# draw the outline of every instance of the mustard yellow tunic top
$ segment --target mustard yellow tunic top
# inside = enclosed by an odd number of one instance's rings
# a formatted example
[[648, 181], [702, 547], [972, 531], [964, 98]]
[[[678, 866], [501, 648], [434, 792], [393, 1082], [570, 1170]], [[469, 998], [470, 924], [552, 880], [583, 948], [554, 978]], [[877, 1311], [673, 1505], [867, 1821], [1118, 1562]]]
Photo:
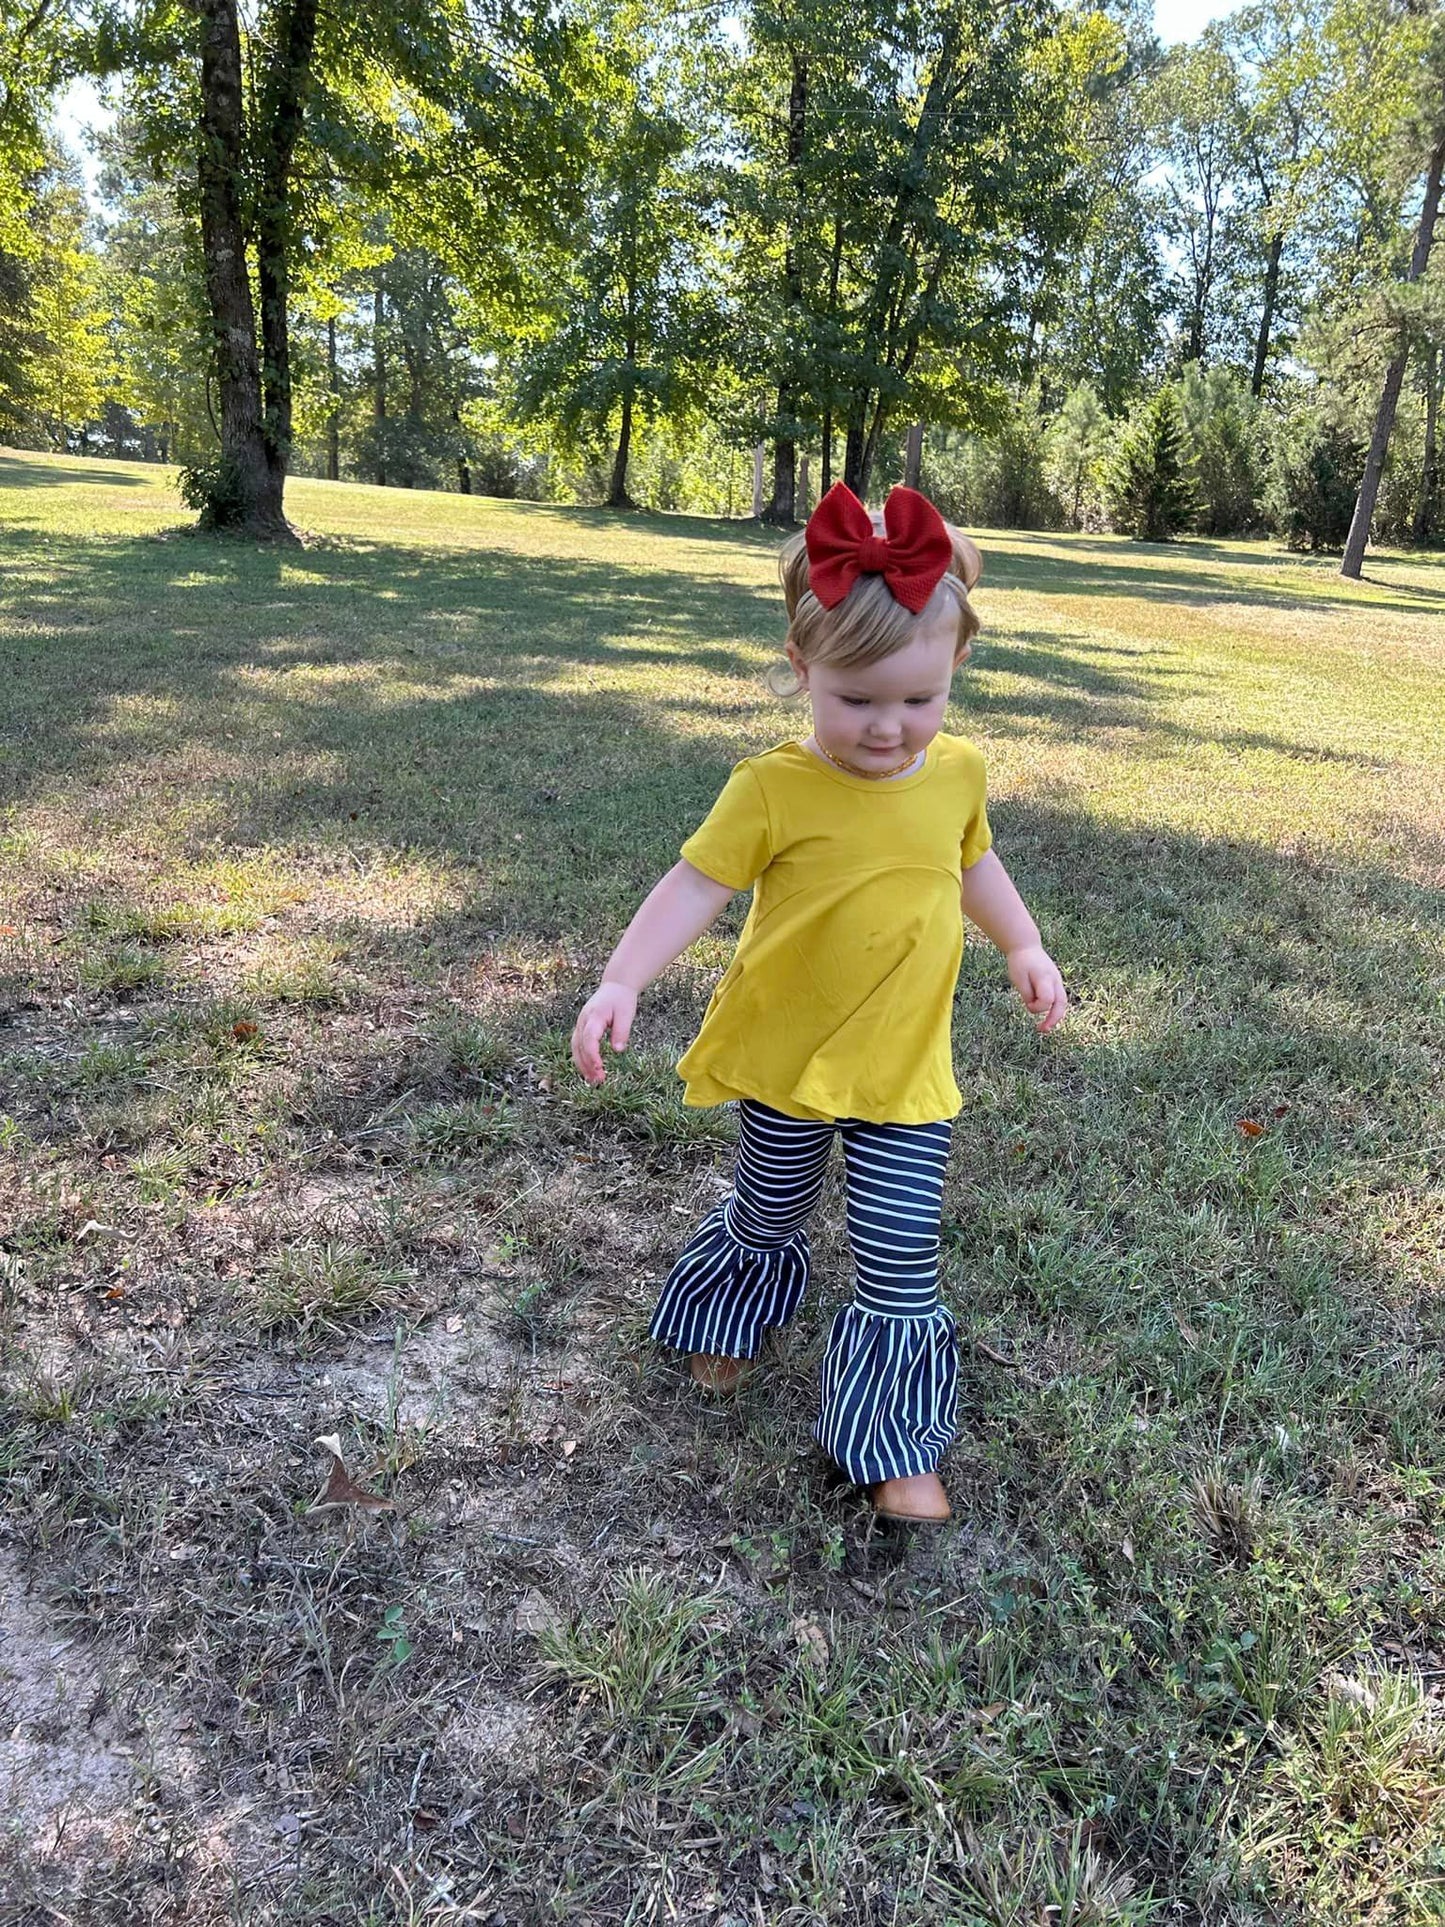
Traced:
[[795, 740], [738, 762], [709, 815], [680, 851], [698, 870], [734, 891], [753, 887], [753, 899], [735, 955], [711, 997], [699, 1034], [678, 1063], [686, 1104], [701, 1108], [748, 1096], [795, 1118], [910, 1123], [952, 1118], [963, 1103], [952, 1069], [951, 1006], [964, 946], [960, 874], [990, 848], [982, 754], [964, 739], [939, 734], [928, 746], [922, 768], [898, 779], [868, 779], [833, 767]]

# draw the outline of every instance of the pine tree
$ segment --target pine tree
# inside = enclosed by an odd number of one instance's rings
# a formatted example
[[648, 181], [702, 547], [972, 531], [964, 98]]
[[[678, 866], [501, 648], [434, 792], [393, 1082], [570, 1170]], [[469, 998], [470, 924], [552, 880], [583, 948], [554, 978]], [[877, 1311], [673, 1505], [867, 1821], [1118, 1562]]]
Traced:
[[1122, 438], [1110, 482], [1111, 516], [1114, 528], [1139, 540], [1166, 542], [1191, 522], [1196, 506], [1185, 445], [1184, 426], [1176, 386], [1167, 384], [1136, 412]]

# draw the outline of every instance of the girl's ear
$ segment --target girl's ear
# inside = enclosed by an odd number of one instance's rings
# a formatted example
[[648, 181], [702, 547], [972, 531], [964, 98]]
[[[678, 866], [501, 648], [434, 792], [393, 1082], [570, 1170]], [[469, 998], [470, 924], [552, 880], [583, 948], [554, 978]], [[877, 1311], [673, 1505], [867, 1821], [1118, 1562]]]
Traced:
[[799, 653], [793, 641], [788, 641], [785, 645], [785, 652], [789, 662], [795, 673], [804, 687], [808, 685], [808, 665]]

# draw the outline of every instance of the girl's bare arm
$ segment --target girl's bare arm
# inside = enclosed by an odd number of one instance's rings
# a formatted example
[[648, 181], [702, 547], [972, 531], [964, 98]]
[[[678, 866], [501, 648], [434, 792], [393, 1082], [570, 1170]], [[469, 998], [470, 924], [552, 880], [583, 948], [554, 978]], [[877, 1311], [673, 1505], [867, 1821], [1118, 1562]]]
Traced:
[[1006, 956], [1010, 978], [1041, 1032], [1052, 1031], [1065, 1015], [1069, 1004], [1059, 970], [1043, 946], [1038, 928], [997, 854], [990, 849], [963, 873], [961, 894], [962, 910]]
[[601, 984], [580, 1013], [572, 1038], [572, 1059], [587, 1083], [600, 1084], [605, 1077], [600, 1048], [602, 1037], [609, 1034], [614, 1052], [626, 1048], [639, 993], [711, 926], [734, 892], [681, 859], [653, 888], [634, 916], [604, 969]]

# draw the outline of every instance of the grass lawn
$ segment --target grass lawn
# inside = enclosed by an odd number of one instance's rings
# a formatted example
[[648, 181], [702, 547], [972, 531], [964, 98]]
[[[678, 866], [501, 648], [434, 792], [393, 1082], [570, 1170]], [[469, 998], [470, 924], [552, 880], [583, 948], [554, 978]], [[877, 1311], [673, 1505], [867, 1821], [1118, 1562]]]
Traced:
[[[1445, 561], [1372, 555], [1365, 585], [1265, 544], [984, 533], [983, 637], [949, 722], [987, 752], [996, 840], [1063, 967], [1077, 1007], [1061, 1033], [1039, 1041], [987, 945], [969, 944], [955, 1010], [963, 1114], [945, 1207], [945, 1287], [963, 1342], [963, 1428], [946, 1468], [957, 1516], [940, 1536], [873, 1533], [859, 1495], [829, 1487], [809, 1439], [819, 1349], [848, 1276], [836, 1169], [817, 1220], [814, 1298], [735, 1407], [707, 1407], [643, 1332], [673, 1252], [729, 1181], [730, 1117], [682, 1109], [673, 1068], [740, 925], [740, 906], [648, 995], [633, 1048], [594, 1092], [567, 1062], [570, 1024], [627, 915], [707, 808], [732, 760], [806, 727], [762, 682], [781, 639], [773, 538], [746, 526], [296, 482], [288, 500], [308, 545], [282, 555], [192, 537], [158, 470], [0, 453], [0, 1463], [8, 1493], [0, 1536], [0, 1918], [26, 1923], [670, 1923], [996, 1927], [1445, 1922], [1445, 915]], [[313, 1509], [334, 1467], [327, 1436], [367, 1495]]]

